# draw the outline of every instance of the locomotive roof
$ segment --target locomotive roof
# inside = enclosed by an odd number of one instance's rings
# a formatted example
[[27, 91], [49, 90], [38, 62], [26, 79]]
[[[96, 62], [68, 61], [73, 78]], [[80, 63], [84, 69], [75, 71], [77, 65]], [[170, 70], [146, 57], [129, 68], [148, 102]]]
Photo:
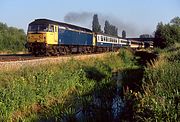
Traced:
[[39, 24], [53, 24], [58, 25], [69, 28], [82, 31], [89, 32], [93, 32], [91, 30], [86, 28], [74, 25], [66, 23], [60, 22], [55, 21], [47, 19], [34, 19], [36, 20], [32, 22], [28, 25]]

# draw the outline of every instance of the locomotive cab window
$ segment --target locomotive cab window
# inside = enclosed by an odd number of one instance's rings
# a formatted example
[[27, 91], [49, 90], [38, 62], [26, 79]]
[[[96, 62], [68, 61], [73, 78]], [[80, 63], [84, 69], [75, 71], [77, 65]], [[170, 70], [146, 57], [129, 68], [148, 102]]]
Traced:
[[33, 24], [35, 25], [29, 25], [28, 30], [29, 32], [33, 32], [42, 31], [47, 32], [48, 30], [48, 25], [39, 25]]
[[49, 32], [54, 32], [54, 26], [52, 25], [50, 25]]

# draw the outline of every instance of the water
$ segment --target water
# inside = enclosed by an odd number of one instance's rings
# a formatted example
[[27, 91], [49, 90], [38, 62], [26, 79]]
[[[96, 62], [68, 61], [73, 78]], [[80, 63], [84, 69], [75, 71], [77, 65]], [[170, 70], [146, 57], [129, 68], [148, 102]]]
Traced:
[[116, 76], [115, 76], [117, 83], [116, 81], [117, 85], [117, 86], [116, 90], [117, 88], [116, 95], [113, 99], [112, 106], [112, 115], [114, 120], [119, 120], [120, 118], [120, 116], [123, 111], [125, 105], [121, 95], [122, 95], [122, 83], [123, 77], [121, 72], [117, 72]]
[[93, 96], [93, 101], [88, 107], [84, 108], [83, 106], [80, 108], [79, 109], [75, 116], [76, 120], [76, 121], [80, 122], [87, 121], [112, 121], [117, 122], [115, 121], [120, 121], [121, 117], [121, 114], [123, 111], [125, 104], [123, 100], [122, 93], [122, 78], [123, 80], [122, 74], [121, 72], [118, 72], [114, 73], [113, 79], [116, 80], [116, 87], [114, 91], [111, 92], [113, 93], [109, 93], [107, 94], [112, 94], [110, 100], [105, 94], [104, 96], [100, 93], [94, 93]]

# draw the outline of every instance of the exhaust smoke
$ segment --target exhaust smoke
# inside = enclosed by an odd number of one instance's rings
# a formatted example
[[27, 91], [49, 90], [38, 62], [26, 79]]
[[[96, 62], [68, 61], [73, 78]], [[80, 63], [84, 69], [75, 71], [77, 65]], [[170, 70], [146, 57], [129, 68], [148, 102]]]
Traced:
[[[109, 15], [98, 13], [97, 12], [98, 16], [99, 22], [101, 26], [101, 30], [105, 31], [104, 30], [104, 25], [106, 20], [108, 20], [110, 23], [111, 24], [117, 27], [118, 29], [119, 36], [122, 36], [122, 31], [125, 30], [127, 35], [127, 37], [139, 37], [139, 35], [146, 33], [153, 33], [150, 30], [145, 28], [141, 29], [139, 28], [134, 24], [130, 22], [125, 22], [118, 18], [112, 15]], [[92, 25], [93, 15], [97, 13], [87, 12], [70, 12], [68, 13], [64, 16], [64, 21], [70, 23], [74, 24], [88, 28], [92, 30]]]

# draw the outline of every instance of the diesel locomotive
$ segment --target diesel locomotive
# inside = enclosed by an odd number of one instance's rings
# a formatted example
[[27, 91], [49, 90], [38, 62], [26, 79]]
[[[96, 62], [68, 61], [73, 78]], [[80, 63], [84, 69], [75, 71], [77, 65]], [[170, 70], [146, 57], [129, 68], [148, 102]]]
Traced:
[[138, 42], [132, 42], [128, 40], [120, 38], [121, 37], [116, 36], [112, 36], [100, 33], [97, 33], [93, 32], [89, 29], [70, 24], [54, 21], [46, 19], [36, 19], [36, 20], [30, 23], [28, 27], [27, 38], [26, 49], [34, 55], [47, 55], [45, 56], [54, 55], [60, 55], [76, 53], [94, 53], [98, 52], [115, 51], [124, 46], [129, 46], [132, 44], [137, 46], [134, 47], [142, 47], [143, 45], [142, 43]]

